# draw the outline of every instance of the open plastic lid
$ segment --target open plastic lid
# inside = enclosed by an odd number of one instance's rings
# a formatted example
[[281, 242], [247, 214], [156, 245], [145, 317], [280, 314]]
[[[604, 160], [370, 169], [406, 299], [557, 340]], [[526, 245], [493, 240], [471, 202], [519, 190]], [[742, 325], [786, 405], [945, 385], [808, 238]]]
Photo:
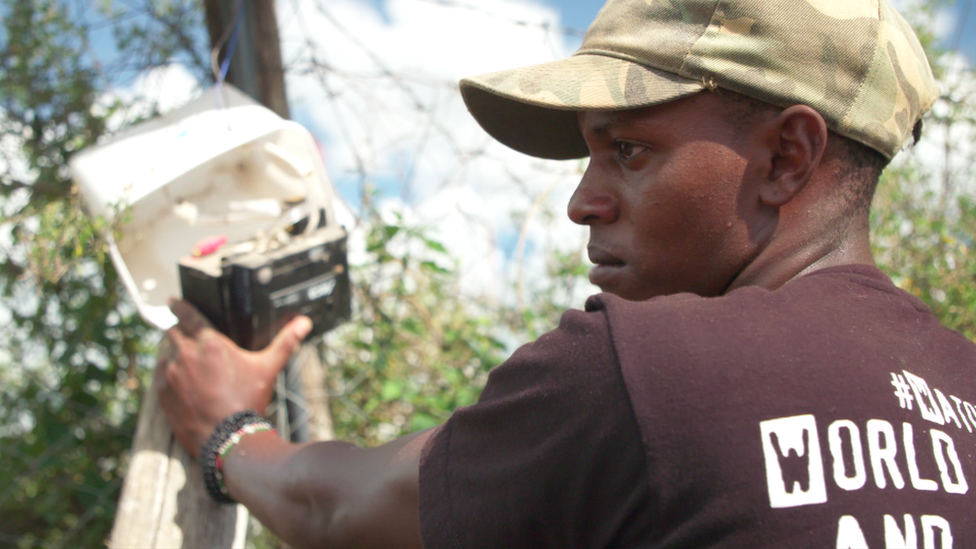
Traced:
[[279, 204], [303, 198], [306, 205], [324, 209], [327, 226], [336, 226], [336, 194], [329, 180], [313, 137], [303, 126], [280, 117], [231, 86], [223, 84], [219, 103], [212, 90], [177, 110], [129, 129], [108, 142], [75, 155], [68, 165], [91, 214], [111, 216], [120, 207], [128, 207], [130, 221], [124, 226], [121, 240], [109, 239], [111, 258], [144, 320], [161, 329], [167, 329], [177, 322], [167, 306], [168, 298], [180, 295], [178, 261], [191, 254], [196, 243], [209, 236], [226, 235], [230, 242], [247, 239], [279, 221], [284, 212]]

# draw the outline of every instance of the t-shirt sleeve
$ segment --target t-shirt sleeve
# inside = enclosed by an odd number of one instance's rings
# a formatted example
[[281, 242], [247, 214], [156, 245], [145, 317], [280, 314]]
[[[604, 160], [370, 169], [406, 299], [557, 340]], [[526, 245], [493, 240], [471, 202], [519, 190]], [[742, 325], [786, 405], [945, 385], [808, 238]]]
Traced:
[[495, 547], [600, 547], [628, 545], [650, 529], [646, 460], [640, 434], [620, 373], [603, 311], [565, 313], [558, 329], [519, 349], [510, 359], [493, 371], [477, 405], [457, 410], [426, 443], [420, 466], [420, 513], [424, 548]]

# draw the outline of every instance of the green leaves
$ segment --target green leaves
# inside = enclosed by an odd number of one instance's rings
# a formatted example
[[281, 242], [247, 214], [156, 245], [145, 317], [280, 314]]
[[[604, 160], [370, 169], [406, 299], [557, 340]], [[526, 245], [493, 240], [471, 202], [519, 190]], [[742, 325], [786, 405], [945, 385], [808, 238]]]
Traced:
[[[0, 161], [0, 203], [4, 215], [0, 223], [0, 316], [7, 325], [0, 331], [0, 513], [0, 544], [29, 548], [102, 547], [108, 537], [144, 382], [159, 333], [146, 327], [127, 301], [107, 254], [105, 235], [118, 231], [127, 211], [96, 220], [86, 215], [66, 166], [73, 154], [100, 141], [108, 132], [109, 120], [131, 105], [102, 98], [114, 76], [97, 58], [90, 44], [92, 13], [90, 4], [57, 0], [0, 0], [0, 125], [5, 135]], [[133, 13], [123, 19], [103, 18], [102, 26], [159, 25], [161, 16]], [[197, 19], [187, 28], [201, 27], [196, 2], [176, 2]]]
[[877, 194], [872, 222], [875, 255], [880, 265], [899, 286], [924, 300], [948, 327], [961, 332], [976, 342], [976, 257], [973, 253], [973, 246], [976, 241], [976, 209], [970, 196], [954, 196], [941, 200], [912, 169], [894, 170], [884, 178]]
[[403, 394], [403, 382], [396, 380], [387, 380], [382, 384], [381, 397], [383, 401], [390, 402], [399, 400]]
[[405, 222], [402, 214], [393, 213], [384, 218], [374, 211], [367, 214], [366, 260], [350, 268], [355, 288], [353, 321], [328, 336], [325, 356], [330, 366], [330, 390], [337, 436], [366, 445], [378, 444], [410, 431], [432, 427], [444, 421], [456, 407], [474, 404], [491, 368], [503, 361], [505, 346], [494, 337], [498, 329], [497, 310], [460, 294], [455, 261], [447, 254], [445, 246], [428, 235], [428, 230]]

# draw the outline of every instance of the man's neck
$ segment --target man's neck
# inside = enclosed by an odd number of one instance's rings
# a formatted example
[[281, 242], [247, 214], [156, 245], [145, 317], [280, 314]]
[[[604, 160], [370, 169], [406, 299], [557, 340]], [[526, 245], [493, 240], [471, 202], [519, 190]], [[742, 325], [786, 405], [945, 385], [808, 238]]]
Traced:
[[726, 293], [740, 287], [749, 286], [758, 286], [772, 290], [776, 289], [796, 278], [820, 269], [837, 266], [856, 264], [875, 266], [866, 227], [860, 227], [835, 238], [805, 241], [798, 235], [777, 235], [758, 255], [732, 282], [727, 289]]

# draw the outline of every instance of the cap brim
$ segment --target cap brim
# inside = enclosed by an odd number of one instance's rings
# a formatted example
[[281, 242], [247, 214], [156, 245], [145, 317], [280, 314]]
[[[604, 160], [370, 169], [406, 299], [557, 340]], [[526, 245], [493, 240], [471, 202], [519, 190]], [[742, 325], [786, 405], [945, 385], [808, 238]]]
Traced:
[[467, 78], [459, 83], [463, 98], [469, 110], [482, 128], [500, 142], [518, 151], [536, 157], [561, 160], [586, 157], [589, 153], [578, 126], [577, 112], [587, 110], [620, 110], [652, 106], [697, 93], [706, 87], [703, 82], [688, 79], [627, 60], [603, 55], [578, 54], [567, 59]]

